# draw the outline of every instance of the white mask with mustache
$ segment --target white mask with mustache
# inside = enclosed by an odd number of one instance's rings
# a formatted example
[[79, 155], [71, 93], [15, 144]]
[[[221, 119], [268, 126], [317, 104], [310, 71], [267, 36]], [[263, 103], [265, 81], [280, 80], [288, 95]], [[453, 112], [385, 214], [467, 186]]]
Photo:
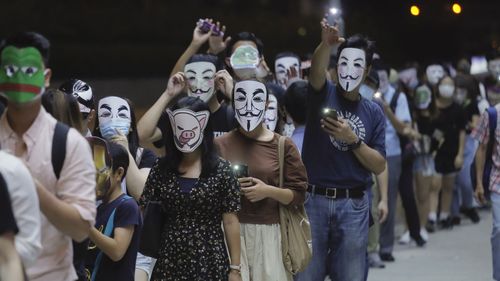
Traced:
[[428, 82], [432, 85], [436, 85], [439, 81], [440, 79], [444, 77], [445, 73], [443, 68], [441, 65], [435, 64], [433, 65], [429, 65], [426, 70], [426, 74]]
[[235, 115], [238, 122], [243, 129], [248, 132], [253, 131], [257, 126], [261, 124], [264, 118], [267, 100], [267, 90], [264, 84], [260, 82], [251, 80], [244, 81], [236, 82], [234, 89], [234, 97]]
[[167, 113], [169, 117], [174, 137], [174, 142], [178, 150], [184, 153], [190, 153], [200, 146], [203, 140], [203, 134], [207, 124], [210, 114], [208, 111], [195, 112], [187, 109], [180, 109], [172, 111], [168, 108]]
[[366, 58], [364, 50], [356, 48], [344, 48], [341, 52], [338, 61], [337, 71], [338, 75], [338, 80], [341, 87], [347, 92], [351, 92], [357, 88], [361, 84], [363, 77], [364, 72], [366, 68]]
[[287, 73], [287, 69], [288, 70], [292, 68], [295, 68], [300, 79], [300, 62], [297, 57], [289, 56], [287, 57], [282, 57], [278, 59], [276, 59], [275, 64], [275, 68], [276, 80], [279, 85], [285, 89], [287, 88], [287, 86], [286, 82], [289, 78]]
[[264, 123], [269, 130], [274, 131], [275, 131], [277, 123], [278, 117], [278, 103], [276, 97], [270, 93], [269, 97], [269, 101], [267, 105], [264, 119]]
[[185, 65], [184, 70], [189, 87], [188, 88], [188, 95], [191, 96], [198, 97], [206, 103], [212, 96], [214, 92], [214, 79], [216, 71], [216, 67], [213, 63], [202, 61], [197, 62], [193, 62]]

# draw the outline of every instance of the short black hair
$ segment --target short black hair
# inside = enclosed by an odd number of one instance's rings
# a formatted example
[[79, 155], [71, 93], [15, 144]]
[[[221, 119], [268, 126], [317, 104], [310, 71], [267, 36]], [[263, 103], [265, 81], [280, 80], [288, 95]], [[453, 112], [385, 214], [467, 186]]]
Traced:
[[39, 33], [35, 32], [20, 32], [6, 38], [3, 42], [0, 47], [0, 54], [6, 46], [13, 46], [17, 48], [21, 48], [32, 47], [36, 48], [40, 53], [43, 59], [43, 61], [46, 67], [48, 66], [50, 51], [50, 41], [46, 37]]
[[306, 124], [306, 109], [308, 86], [308, 82], [304, 81], [296, 81], [290, 85], [287, 89], [285, 93], [284, 100], [284, 106], [286, 110], [290, 115], [290, 116], [296, 123], [301, 124]]
[[215, 65], [216, 71], [218, 71], [222, 69], [222, 65], [220, 62], [219, 58], [216, 56], [208, 54], [194, 54], [186, 63], [186, 65], [191, 63], [198, 62], [207, 62], [211, 63]]
[[239, 41], [251, 41], [255, 43], [257, 47], [259, 53], [259, 57], [263, 57], [263, 42], [258, 38], [253, 33], [244, 31], [246, 32], [241, 32], [232, 37], [227, 47], [226, 48], [226, 57], [230, 57], [232, 54], [234, 45]]
[[365, 54], [366, 63], [367, 67], [371, 66], [374, 52], [375, 50], [375, 43], [364, 36], [359, 34], [357, 34], [347, 38], [343, 43], [342, 42], [338, 48], [337, 53], [337, 62], [343, 49], [348, 48], [353, 48], [360, 49], [364, 50]]
[[[214, 134], [210, 115], [207, 121], [206, 119], [207, 124], [203, 133], [203, 139], [200, 146], [201, 150], [201, 155], [202, 169], [200, 177], [208, 177], [215, 172], [219, 161], [218, 154], [214, 144]], [[166, 156], [159, 161], [160, 169], [167, 173], [172, 172], [176, 174], [180, 174], [179, 167], [183, 157], [183, 153], [176, 148], [174, 141], [174, 133], [171, 127], [170, 118], [166, 118], [167, 125], [166, 126], [168, 129], [163, 139], [165, 143]], [[180, 109], [188, 109], [194, 112], [206, 111], [210, 112], [207, 103], [203, 102], [200, 98], [188, 96], [180, 99], [170, 108], [173, 111]]]
[[126, 177], [127, 172], [129, 165], [129, 156], [127, 151], [121, 145], [111, 142], [107, 141], [110, 156], [112, 160], [112, 173], [115, 173], [120, 167], [124, 169], [124, 173], [121, 180]]
[[374, 59], [372, 62], [372, 69], [374, 69], [376, 71], [385, 71], [389, 76], [390, 74], [390, 67], [381, 59]]
[[375, 88], [379, 88], [380, 84], [380, 79], [379, 81], [378, 73], [372, 68], [368, 74], [366, 78], [366, 81], [368, 81], [372, 83], [377, 87]]

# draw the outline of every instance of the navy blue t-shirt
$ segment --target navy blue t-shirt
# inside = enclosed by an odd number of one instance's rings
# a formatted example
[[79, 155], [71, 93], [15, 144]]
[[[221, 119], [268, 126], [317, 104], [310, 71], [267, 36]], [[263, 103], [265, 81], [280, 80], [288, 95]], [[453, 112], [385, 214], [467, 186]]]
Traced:
[[328, 80], [320, 91], [315, 91], [310, 85], [307, 100], [307, 122], [304, 136], [302, 156], [308, 175], [308, 179], [310, 184], [328, 187], [347, 188], [366, 187], [372, 184], [372, 176], [370, 171], [361, 164], [352, 151], [348, 150], [348, 144], [332, 139], [321, 127], [321, 108], [327, 107], [337, 110], [339, 116], [348, 120], [351, 127], [358, 137], [366, 144], [377, 151], [385, 157], [385, 118], [382, 109], [375, 102], [362, 98], [358, 101], [351, 101], [336, 93], [336, 86]]
[[[125, 194], [121, 194], [118, 198], [107, 204], [103, 203], [98, 207], [95, 226], [102, 234], [112, 212], [116, 207], [114, 222], [114, 228], [123, 227], [134, 225], [134, 232], [129, 246], [125, 254], [121, 260], [117, 262], [112, 261], [104, 252], [103, 254], [96, 278], [96, 280], [114, 280], [133, 281], [134, 277], [136, 260], [139, 244], [139, 240], [142, 227], [142, 217], [138, 206], [135, 200], [131, 198], [122, 201]], [[97, 255], [100, 251], [92, 241], [88, 248], [88, 254], [86, 260], [86, 267], [88, 274], [92, 273]], [[113, 237], [113, 230], [111, 237]]]

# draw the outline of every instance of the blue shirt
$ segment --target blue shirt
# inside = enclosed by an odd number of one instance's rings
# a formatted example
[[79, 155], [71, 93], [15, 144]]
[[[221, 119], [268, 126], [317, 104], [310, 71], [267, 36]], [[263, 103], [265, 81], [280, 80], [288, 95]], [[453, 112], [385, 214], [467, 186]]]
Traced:
[[[386, 117], [385, 143], [386, 149], [386, 153], [387, 157], [401, 155], [401, 150], [399, 137], [396, 130], [393, 126], [388, 117]], [[408, 104], [407, 99], [404, 93], [400, 93], [396, 105], [395, 111], [394, 113], [397, 119], [402, 122], [407, 123], [411, 122], [411, 117]], [[385, 102], [390, 103], [396, 91], [392, 86], [389, 86], [388, 90], [383, 96]]]
[[291, 137], [292, 140], [295, 145], [296, 145], [299, 152], [300, 153], [302, 153], [303, 141], [305, 129], [305, 125], [296, 126]]
[[[116, 199], [111, 202], [101, 204], [97, 209], [97, 213], [95, 227], [102, 233], [104, 232], [108, 219], [115, 208], [114, 228], [134, 226], [134, 232], [128, 248], [121, 260], [114, 262], [104, 252], [95, 281], [106, 280], [113, 280], [134, 281], [136, 258], [139, 246], [140, 233], [142, 228], [142, 217], [138, 205], [134, 199], [121, 200], [126, 194], [122, 194]], [[97, 255], [100, 251], [92, 241], [88, 248], [88, 254], [86, 260], [86, 267], [89, 273], [92, 273]]]
[[362, 141], [385, 157], [385, 118], [381, 108], [375, 102], [362, 98], [358, 101], [349, 101], [336, 92], [336, 88], [332, 83], [327, 81], [324, 86], [319, 92], [314, 90], [310, 85], [309, 89], [307, 107], [307, 120], [302, 151], [302, 157], [308, 173], [309, 183], [322, 186], [343, 188], [368, 187], [372, 182], [372, 173], [359, 162], [352, 151], [348, 151], [348, 144], [335, 140], [322, 130], [320, 123], [321, 117], [320, 113], [322, 108], [326, 106], [337, 110], [339, 116], [347, 120], [356, 134]]

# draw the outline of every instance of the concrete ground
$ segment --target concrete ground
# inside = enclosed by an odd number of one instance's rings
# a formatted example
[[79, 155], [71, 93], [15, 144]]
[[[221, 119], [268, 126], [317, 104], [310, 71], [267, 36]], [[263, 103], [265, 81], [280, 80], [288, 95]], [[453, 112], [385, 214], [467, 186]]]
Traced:
[[397, 245], [394, 254], [397, 262], [391, 263], [387, 263], [385, 269], [371, 269], [369, 273], [368, 281], [492, 281], [492, 269], [490, 241], [491, 226], [492, 228], [491, 214], [488, 212], [481, 212], [480, 215], [482, 219], [480, 223], [476, 225], [472, 224], [469, 220], [462, 220], [462, 224], [450, 231], [443, 230], [430, 235], [429, 241], [425, 248], [418, 248], [414, 245]]

